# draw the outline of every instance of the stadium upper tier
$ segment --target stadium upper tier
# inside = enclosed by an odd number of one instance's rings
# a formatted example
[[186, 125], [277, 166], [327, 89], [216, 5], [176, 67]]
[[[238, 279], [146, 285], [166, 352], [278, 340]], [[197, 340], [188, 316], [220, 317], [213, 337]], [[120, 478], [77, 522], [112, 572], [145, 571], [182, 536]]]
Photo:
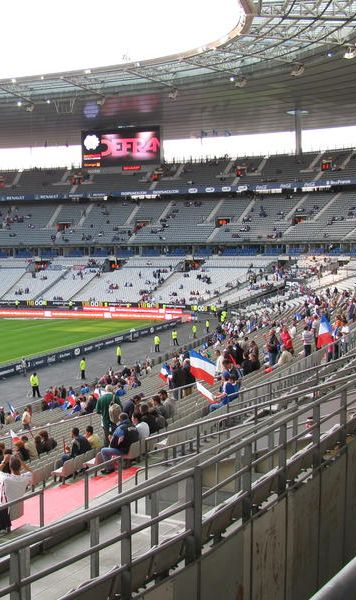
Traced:
[[[43, 195], [65, 197], [69, 194], [84, 198], [97, 194], [107, 195], [123, 193], [132, 194], [143, 192], [163, 193], [167, 190], [221, 186], [238, 185], [254, 185], [278, 182], [282, 183], [320, 181], [320, 183], [330, 179], [356, 177], [356, 153], [354, 149], [307, 153], [299, 157], [287, 155], [230, 158], [226, 157], [206, 159], [202, 162], [190, 161], [179, 163], [163, 164], [157, 172], [157, 166], [143, 166], [141, 171], [126, 172], [110, 169], [85, 172], [81, 172], [80, 181], [75, 177], [79, 170], [52, 169], [4, 172], [0, 173], [1, 183], [0, 196], [30, 196]], [[323, 172], [322, 167], [323, 161], [330, 161], [330, 169]]]

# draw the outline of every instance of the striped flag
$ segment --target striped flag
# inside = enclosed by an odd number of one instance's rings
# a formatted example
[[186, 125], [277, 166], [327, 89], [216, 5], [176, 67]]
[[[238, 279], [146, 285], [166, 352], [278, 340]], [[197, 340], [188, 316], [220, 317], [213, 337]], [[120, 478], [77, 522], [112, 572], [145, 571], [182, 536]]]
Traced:
[[213, 393], [204, 386], [199, 382], [196, 382], [196, 387], [198, 392], [208, 399], [211, 403], [215, 401]]
[[11, 429], [10, 432], [11, 438], [13, 443], [15, 443], [19, 441], [20, 441], [20, 439], [16, 433]]
[[196, 379], [200, 379], [212, 385], [215, 381], [215, 374], [216, 368], [214, 363], [213, 363], [201, 354], [195, 351], [189, 351], [190, 359], [190, 370]]
[[165, 382], [167, 382], [169, 376], [171, 371], [170, 372], [170, 368], [168, 364], [164, 363], [161, 368], [159, 375], [160, 378]]
[[334, 339], [332, 333], [332, 327], [327, 317], [323, 315], [320, 320], [319, 331], [317, 341], [317, 348], [321, 348], [326, 345], [333, 343]]

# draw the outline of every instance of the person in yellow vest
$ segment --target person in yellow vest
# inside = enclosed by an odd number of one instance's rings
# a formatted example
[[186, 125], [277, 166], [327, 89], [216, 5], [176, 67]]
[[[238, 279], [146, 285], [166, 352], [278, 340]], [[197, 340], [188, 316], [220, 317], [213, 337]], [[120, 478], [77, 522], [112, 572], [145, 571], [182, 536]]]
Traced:
[[81, 379], [84, 380], [85, 380], [86, 376], [85, 377], [86, 365], [86, 359], [83, 357], [80, 361], [80, 369]]
[[175, 346], [179, 346], [178, 339], [178, 335], [176, 329], [174, 329], [171, 333], [171, 335], [174, 347]]
[[192, 325], [192, 329], [193, 337], [195, 340], [197, 336], [197, 325], [195, 323]]
[[160, 351], [160, 337], [157, 335], [155, 335], [154, 338], [154, 351], [159, 353]]
[[210, 328], [210, 323], [208, 319], [207, 319], [205, 323], [206, 329], [206, 333], [209, 334]]
[[118, 345], [116, 349], [117, 363], [119, 365], [121, 365], [122, 354], [122, 350], [120, 345]]
[[32, 388], [32, 393], [33, 397], [36, 397], [36, 394], [40, 399], [41, 395], [39, 389], [39, 378], [36, 372], [34, 372], [30, 377], [30, 384]]

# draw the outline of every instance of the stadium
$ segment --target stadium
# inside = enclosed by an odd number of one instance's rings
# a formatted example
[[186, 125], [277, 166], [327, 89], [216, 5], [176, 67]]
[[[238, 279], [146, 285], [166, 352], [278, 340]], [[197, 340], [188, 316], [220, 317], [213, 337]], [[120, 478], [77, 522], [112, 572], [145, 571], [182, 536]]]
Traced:
[[128, 6], [109, 0], [101, 8], [91, 0], [54, 6], [38, 0], [22, 6], [18, 1], [3, 7], [3, 59], [0, 69], [0, 386], [0, 598], [15, 600], [213, 600], [217, 594], [224, 600], [354, 600], [356, 585], [356, 327], [356, 164], [355, 123], [356, 67], [356, 2], [349, 0], [196, 0], [190, 3], [136, 2]]

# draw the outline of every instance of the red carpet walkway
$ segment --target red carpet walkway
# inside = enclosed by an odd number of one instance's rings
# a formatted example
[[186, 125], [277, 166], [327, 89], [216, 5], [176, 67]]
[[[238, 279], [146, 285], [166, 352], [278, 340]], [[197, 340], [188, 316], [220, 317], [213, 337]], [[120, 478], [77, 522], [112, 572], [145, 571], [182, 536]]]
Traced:
[[[84, 506], [84, 478], [69, 484], [63, 485], [53, 488], [45, 489], [44, 494], [44, 503], [45, 525], [49, 524], [78, 509]], [[117, 470], [113, 473], [108, 475], [89, 478], [89, 499], [93, 499], [108, 491], [117, 487]], [[39, 526], [39, 497], [34, 497], [24, 503], [24, 515], [12, 522], [12, 531], [23, 525], [30, 525]], [[123, 481], [133, 476], [137, 470], [136, 466], [123, 470]]]

